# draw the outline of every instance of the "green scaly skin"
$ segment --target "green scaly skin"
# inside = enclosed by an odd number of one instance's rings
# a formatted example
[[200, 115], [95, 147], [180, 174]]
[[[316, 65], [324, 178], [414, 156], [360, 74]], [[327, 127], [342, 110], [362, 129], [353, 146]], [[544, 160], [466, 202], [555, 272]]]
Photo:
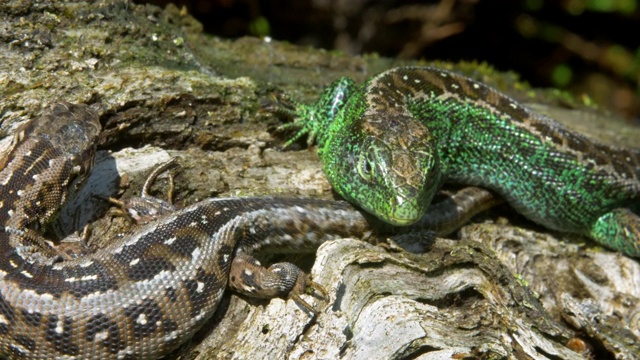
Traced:
[[634, 257], [640, 256], [640, 150], [611, 147], [597, 142], [569, 130], [548, 117], [538, 114], [487, 86], [451, 72], [427, 67], [404, 67], [390, 70], [373, 77], [359, 87], [349, 78], [340, 79], [327, 88], [315, 104], [295, 106], [296, 124], [302, 127], [291, 142], [305, 134], [309, 134], [309, 143], [316, 142], [325, 173], [335, 190], [343, 197], [384, 221], [396, 225], [408, 225], [417, 221], [425, 212], [436, 192], [445, 181], [484, 187], [499, 193], [516, 210], [530, 219], [551, 229], [586, 235], [601, 244]]

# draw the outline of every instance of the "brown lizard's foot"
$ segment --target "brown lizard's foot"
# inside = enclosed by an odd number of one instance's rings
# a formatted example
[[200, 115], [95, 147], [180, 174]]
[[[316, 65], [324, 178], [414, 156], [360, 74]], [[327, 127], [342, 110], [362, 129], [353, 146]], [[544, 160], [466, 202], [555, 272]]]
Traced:
[[280, 297], [291, 299], [311, 313], [316, 314], [316, 310], [299, 296], [302, 294], [321, 294], [322, 298], [327, 298], [327, 293], [322, 286], [308, 279], [308, 275], [292, 263], [284, 262], [274, 264], [267, 268], [263, 267], [259, 261], [248, 254], [241, 253], [236, 255], [232, 262], [229, 277], [229, 287], [238, 292], [251, 297], [268, 299]]

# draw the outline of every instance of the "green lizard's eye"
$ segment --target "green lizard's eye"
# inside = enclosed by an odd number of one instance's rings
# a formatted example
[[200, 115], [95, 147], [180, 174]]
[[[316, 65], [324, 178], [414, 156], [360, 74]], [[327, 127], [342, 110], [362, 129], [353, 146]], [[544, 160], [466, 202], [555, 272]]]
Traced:
[[367, 181], [371, 181], [373, 177], [374, 173], [375, 165], [375, 156], [373, 148], [369, 148], [368, 151], [365, 151], [360, 154], [357, 166], [357, 170], [359, 174], [363, 179]]

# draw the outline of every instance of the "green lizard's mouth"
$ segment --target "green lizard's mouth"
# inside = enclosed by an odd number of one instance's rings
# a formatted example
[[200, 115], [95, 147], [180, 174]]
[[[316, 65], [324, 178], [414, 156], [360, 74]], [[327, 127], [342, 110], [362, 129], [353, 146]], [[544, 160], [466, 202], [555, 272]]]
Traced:
[[382, 220], [396, 226], [407, 226], [416, 223], [426, 211], [426, 206], [422, 206], [420, 201], [412, 201], [416, 199], [409, 201], [403, 197], [398, 197], [392, 202], [393, 206], [389, 209], [386, 208], [387, 212], [374, 212], [375, 215]]

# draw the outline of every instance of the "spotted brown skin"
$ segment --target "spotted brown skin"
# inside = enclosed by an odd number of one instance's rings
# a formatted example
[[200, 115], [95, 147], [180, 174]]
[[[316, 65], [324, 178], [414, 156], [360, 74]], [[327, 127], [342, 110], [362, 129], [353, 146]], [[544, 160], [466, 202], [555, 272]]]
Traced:
[[[209, 199], [163, 216], [141, 227], [139, 231], [91, 254], [72, 260], [63, 260], [46, 250], [47, 243], [33, 241], [33, 236], [55, 216], [56, 210], [68, 196], [68, 188], [75, 188], [90, 170], [100, 127], [97, 116], [88, 106], [60, 103], [19, 131], [0, 171], [0, 219], [3, 225], [0, 238], [0, 357], [35, 359], [155, 359], [167, 354], [193, 335], [214, 313], [227, 286], [246, 295], [263, 298], [282, 297], [296, 298], [310, 283], [302, 271], [290, 263], [279, 263], [265, 269], [251, 254], [264, 248], [271, 251], [312, 251], [324, 241], [345, 237], [369, 237], [374, 231], [367, 218], [346, 202], [277, 197]], [[424, 227], [438, 227], [433, 216], [425, 220]], [[486, 204], [487, 193], [479, 190], [481, 203]], [[466, 194], [460, 204], [474, 203]]]

